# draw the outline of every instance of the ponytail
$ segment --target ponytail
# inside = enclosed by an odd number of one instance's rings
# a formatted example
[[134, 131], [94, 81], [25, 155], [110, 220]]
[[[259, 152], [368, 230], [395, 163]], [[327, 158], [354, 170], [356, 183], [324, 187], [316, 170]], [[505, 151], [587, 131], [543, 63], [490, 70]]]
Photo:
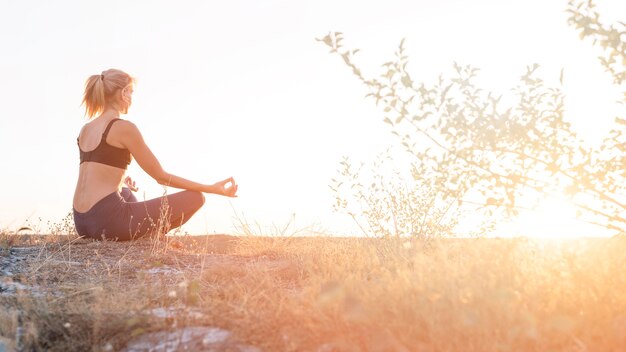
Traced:
[[124, 88], [135, 81], [131, 76], [121, 70], [113, 69], [108, 70], [104, 71], [99, 75], [93, 75], [88, 78], [85, 84], [85, 88], [82, 103], [85, 107], [85, 113], [88, 118], [92, 118], [105, 110], [105, 105], [109, 103], [109, 98], [118, 90]]
[[85, 112], [88, 117], [91, 118], [103, 111], [105, 102], [105, 91], [103, 79], [103, 75], [93, 75], [88, 78], [85, 84], [85, 90], [82, 102], [83, 105], [85, 105]]

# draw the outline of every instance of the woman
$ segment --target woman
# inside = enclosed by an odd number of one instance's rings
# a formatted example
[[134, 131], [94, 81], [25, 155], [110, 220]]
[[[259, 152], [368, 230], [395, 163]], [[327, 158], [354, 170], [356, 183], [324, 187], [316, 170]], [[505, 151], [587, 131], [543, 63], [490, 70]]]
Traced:
[[[99, 75], [93, 75], [86, 81], [83, 102], [89, 120], [81, 130], [77, 139], [80, 155], [79, 176], [73, 200], [73, 211], [75, 224], [78, 235], [96, 239], [119, 240], [130, 240], [151, 234], [164, 233], [185, 223], [204, 203], [204, 193], [211, 193], [235, 198], [238, 186], [232, 177], [214, 184], [200, 184], [166, 172], [144, 141], [136, 125], [129, 121], [118, 118], [122, 114], [126, 114], [132, 102], [134, 79], [122, 70], [110, 69]], [[125, 172], [132, 158], [138, 162], [139, 166], [160, 184], [186, 190], [143, 202], [138, 202], [132, 192], [137, 190], [135, 183], [130, 177], [125, 177]]]

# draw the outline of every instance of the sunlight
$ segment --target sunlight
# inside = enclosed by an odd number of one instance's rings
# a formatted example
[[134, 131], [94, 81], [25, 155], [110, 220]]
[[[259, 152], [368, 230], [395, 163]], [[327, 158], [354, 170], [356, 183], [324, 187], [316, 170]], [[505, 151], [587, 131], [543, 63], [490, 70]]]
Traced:
[[[539, 74], [549, 86], [558, 85], [561, 68], [564, 72], [565, 114], [575, 130], [593, 147], [604, 137], [623, 110], [614, 102], [623, 96], [597, 58], [599, 49], [588, 40], [581, 41], [575, 29], [566, 23], [565, 2], [521, 1], [470, 3], [450, 0], [430, 3], [392, 0], [381, 4], [370, 2], [320, 0], [314, 3], [281, 1], [257, 2], [235, 1], [215, 3], [191, 1], [179, 6], [142, 0], [125, 4], [123, 14], [113, 6], [103, 8], [95, 3], [69, 1], [43, 2], [33, 9], [28, 2], [4, 1], [0, 7], [0, 36], [7, 49], [0, 60], [0, 95], [8, 97], [0, 123], [0, 149], [17, 151], [3, 154], [3, 163], [16, 171], [0, 174], [1, 183], [16, 186], [5, 188], [0, 205], [0, 228], [18, 229], [30, 219], [55, 222], [67, 215], [76, 180], [76, 148], [72, 143], [83, 124], [80, 101], [85, 78], [110, 67], [122, 68], [140, 80], [127, 118], [140, 127], [145, 140], [166, 170], [197, 182], [212, 182], [233, 175], [241, 186], [240, 197], [231, 203], [210, 196], [199, 214], [185, 224], [189, 234], [232, 233], [233, 207], [259, 223], [280, 223], [296, 212], [299, 223], [322, 223], [331, 233], [362, 233], [347, 215], [332, 212], [333, 196], [327, 186], [335, 175], [339, 161], [345, 154], [355, 161], [366, 160], [398, 142], [384, 122], [384, 112], [363, 96], [367, 92], [336, 56], [330, 56], [324, 45], [314, 39], [336, 29], [346, 33], [346, 45], [361, 50], [356, 58], [367, 74], [377, 75], [380, 64], [391, 59], [402, 37], [410, 60], [407, 68], [416, 83], [435, 83], [439, 75], [452, 75], [454, 62], [479, 68], [477, 83], [507, 100], [527, 65], [541, 64]], [[549, 232], [580, 231], [570, 210], [552, 226], [553, 216], [528, 214], [510, 226], [510, 232]], [[164, 189], [134, 161], [128, 171], [139, 187], [138, 199], [161, 197]], [[625, 18], [626, 1], [606, 1], [596, 4], [608, 23]], [[29, 140], [46, 142], [48, 158], [41, 158], [40, 143], [25, 143], [24, 136]], [[26, 172], [34, 167], [40, 170], [56, 170], [43, 181], [39, 172]], [[97, 50], [84, 50], [84, 43], [98, 42]]]
[[563, 200], [555, 198], [546, 198], [543, 203], [539, 205], [535, 211], [526, 210], [520, 211], [519, 216], [515, 218], [510, 222], [502, 225], [496, 232], [499, 236], [507, 237], [512, 236], [520, 236], [541, 239], [567, 239], [585, 237], [604, 237], [608, 236], [606, 231], [576, 218], [576, 208], [572, 205]]

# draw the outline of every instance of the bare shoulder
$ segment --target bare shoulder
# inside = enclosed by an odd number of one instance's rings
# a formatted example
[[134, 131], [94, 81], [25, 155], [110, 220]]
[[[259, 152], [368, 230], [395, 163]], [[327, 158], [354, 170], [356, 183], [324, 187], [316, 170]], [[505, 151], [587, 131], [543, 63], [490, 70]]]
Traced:
[[115, 124], [119, 126], [117, 126], [117, 132], [119, 137], [118, 142], [125, 148], [130, 149], [134, 146], [135, 147], [143, 145], [145, 143], [137, 125], [131, 121], [125, 120], [121, 120]]
[[140, 134], [139, 129], [136, 124], [128, 120], [120, 119], [116, 124], [117, 129], [121, 134], [126, 135], [135, 135]]
[[121, 129], [137, 129], [137, 128], [136, 124], [128, 120], [123, 119], [119, 119], [117, 123], [115, 124]]

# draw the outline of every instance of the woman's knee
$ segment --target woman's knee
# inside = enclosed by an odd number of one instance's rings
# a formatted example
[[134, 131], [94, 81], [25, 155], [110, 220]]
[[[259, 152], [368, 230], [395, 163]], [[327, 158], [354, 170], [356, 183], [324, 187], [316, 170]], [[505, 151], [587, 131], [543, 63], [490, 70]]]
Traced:
[[205, 202], [205, 197], [203, 193], [195, 191], [185, 190], [170, 196], [170, 205], [175, 204], [174, 207], [178, 207], [181, 209], [188, 209], [198, 210]]
[[177, 194], [176, 197], [176, 204], [170, 209], [172, 213], [171, 224], [172, 228], [178, 227], [185, 223], [201, 208], [205, 201], [204, 193], [186, 190]]
[[189, 196], [191, 198], [191, 202], [199, 208], [205, 203], [205, 197], [203, 193], [202, 192], [190, 191]]

